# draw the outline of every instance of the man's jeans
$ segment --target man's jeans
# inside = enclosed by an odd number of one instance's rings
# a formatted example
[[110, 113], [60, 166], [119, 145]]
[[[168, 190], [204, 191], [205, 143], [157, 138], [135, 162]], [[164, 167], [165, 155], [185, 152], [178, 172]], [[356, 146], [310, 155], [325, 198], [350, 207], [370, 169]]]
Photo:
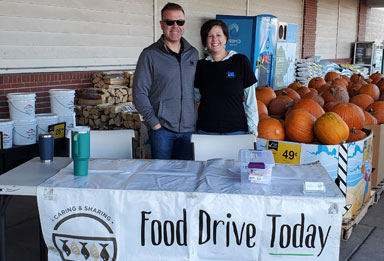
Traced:
[[191, 136], [194, 132], [177, 133], [169, 131], [164, 128], [159, 128], [161, 129], [155, 130], [149, 129], [149, 136], [151, 147], [151, 154], [153, 159], [171, 159], [192, 160], [191, 140]]

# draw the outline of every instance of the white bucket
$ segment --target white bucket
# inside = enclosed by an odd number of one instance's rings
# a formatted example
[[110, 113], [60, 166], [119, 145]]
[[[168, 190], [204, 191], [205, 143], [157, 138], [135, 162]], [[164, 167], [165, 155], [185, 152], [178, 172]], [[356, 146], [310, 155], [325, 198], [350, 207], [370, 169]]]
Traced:
[[72, 115], [74, 111], [74, 102], [75, 92], [74, 90], [62, 89], [50, 89], [49, 92], [50, 96], [51, 112], [56, 114], [60, 116], [72, 116]]
[[27, 145], [36, 143], [36, 131], [37, 133], [36, 126], [36, 120], [34, 117], [34, 119], [14, 121], [14, 131], [13, 144], [16, 145]]
[[47, 132], [48, 132], [48, 126], [54, 124], [58, 123], [58, 115], [51, 113], [43, 113], [39, 114], [36, 114], [37, 126], [37, 132], [36, 136], [37, 140], [40, 133]]
[[0, 133], [1, 131], [3, 135], [2, 139], [3, 143], [3, 148], [5, 149], [10, 148], [12, 147], [13, 139], [13, 133], [14, 123], [12, 120], [8, 119], [0, 119]]
[[7, 96], [9, 108], [10, 118], [13, 120], [19, 120], [34, 119], [35, 117], [35, 110], [36, 94], [34, 93], [8, 93]]
[[66, 122], [66, 131], [67, 131], [72, 128], [76, 126], [75, 121], [76, 112], [75, 114], [73, 111], [72, 115], [68, 116], [58, 115], [58, 120], [59, 124], [61, 122]]

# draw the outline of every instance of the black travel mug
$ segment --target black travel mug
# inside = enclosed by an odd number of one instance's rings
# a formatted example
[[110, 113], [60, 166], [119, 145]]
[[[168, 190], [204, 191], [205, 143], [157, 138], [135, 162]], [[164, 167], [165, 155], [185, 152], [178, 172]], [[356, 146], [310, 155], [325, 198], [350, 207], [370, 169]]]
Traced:
[[40, 158], [41, 162], [45, 163], [49, 163], [53, 161], [54, 147], [54, 139], [52, 134], [44, 132], [44, 133], [39, 134], [39, 146]]

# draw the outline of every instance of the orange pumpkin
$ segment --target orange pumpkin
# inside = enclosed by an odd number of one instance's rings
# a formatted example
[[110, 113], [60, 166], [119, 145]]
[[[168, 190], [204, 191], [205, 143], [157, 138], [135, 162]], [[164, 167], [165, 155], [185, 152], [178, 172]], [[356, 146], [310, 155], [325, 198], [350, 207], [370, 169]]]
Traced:
[[367, 111], [364, 111], [365, 119], [364, 126], [369, 125], [376, 125], [377, 123], [377, 119], [373, 116]]
[[282, 88], [284, 89], [280, 89], [276, 94], [277, 97], [282, 96], [288, 96], [293, 99], [294, 102], [296, 102], [300, 100], [301, 98], [299, 94], [294, 90], [290, 88]]
[[323, 98], [325, 103], [331, 102], [333, 101], [348, 102], [349, 100], [349, 96], [347, 91], [346, 88], [335, 85], [332, 85], [330, 88], [325, 91], [324, 92], [322, 95]]
[[310, 88], [313, 88], [317, 90], [323, 85], [327, 83], [326, 82], [322, 77], [316, 77], [312, 79], [311, 79], [308, 84], [309, 89]]
[[311, 92], [318, 94], [319, 93], [317, 89], [313, 88], [308, 88], [310, 91]]
[[378, 124], [380, 124], [384, 123], [384, 101], [377, 101], [367, 107], [366, 110], [367, 111], [374, 116], [377, 120]]
[[341, 79], [342, 78], [348, 82], [346, 83], [350, 83], [350, 78], [349, 77], [345, 75], [341, 75]]
[[340, 103], [336, 105], [335, 105], [331, 111], [337, 113], [345, 122], [348, 126], [351, 131], [353, 127], [357, 130], [363, 129], [365, 118], [363, 110], [358, 106], [354, 104], [350, 103]]
[[337, 78], [333, 80], [331, 84], [332, 85], [336, 85], [347, 88], [348, 86], [348, 82], [342, 78]]
[[323, 107], [325, 111], [325, 112], [329, 112], [332, 111], [333, 107], [339, 103], [340, 103], [340, 101], [336, 101], [334, 102], [330, 102], [326, 103]]
[[376, 84], [367, 84], [365, 85], [364, 85], [359, 89], [359, 93], [362, 94], [367, 94], [371, 96], [375, 101], [378, 101], [380, 95], [380, 91]]
[[259, 121], [261, 121], [261, 120], [266, 118], [270, 118], [270, 116], [266, 114], [260, 114], [259, 117]]
[[322, 93], [327, 90], [332, 86], [328, 83], [325, 84], [321, 86], [320, 86], [318, 90], [319, 94], [323, 94]]
[[321, 115], [325, 113], [324, 109], [315, 101], [311, 99], [303, 99], [298, 102], [298, 103], [294, 105], [293, 109], [304, 109], [306, 110], [313, 115], [316, 119], [320, 117]]
[[346, 141], [347, 143], [352, 142], [358, 141], [363, 139], [367, 137], [367, 135], [364, 131], [360, 130], [357, 130], [353, 128], [350, 132], [347, 140]]
[[293, 89], [293, 90], [297, 91], [298, 88], [305, 87], [302, 83], [298, 82], [294, 82], [290, 84], [289, 84], [287, 88]]
[[268, 116], [268, 110], [266, 106], [262, 101], [258, 100], [257, 101], [257, 107], [259, 116], [261, 114], [267, 114]]
[[349, 130], [348, 126], [344, 121], [337, 113], [331, 112], [327, 112], [317, 119], [314, 125], [314, 132], [317, 138], [322, 144], [329, 145], [335, 145], [339, 144], [347, 139], [349, 135]]
[[284, 115], [289, 105], [289, 103], [293, 103], [293, 99], [288, 96], [281, 96], [277, 97], [271, 101], [268, 107], [269, 115], [272, 116], [279, 118], [282, 118]]
[[276, 98], [276, 95], [274, 91], [271, 87], [262, 86], [258, 86], [257, 88], [256, 86], [256, 99], [262, 101], [268, 108], [269, 103], [275, 98]]
[[336, 72], [327, 72], [325, 76], [325, 81], [328, 82], [332, 81], [337, 78], [340, 78], [340, 75]]
[[306, 110], [302, 109], [293, 109], [288, 115], [285, 120], [285, 131], [286, 137], [290, 140], [295, 142], [306, 143], [310, 143], [314, 137], [313, 126], [316, 120], [314, 116]]
[[363, 75], [359, 74], [353, 74], [350, 78], [351, 82], [357, 82], [361, 83], [359, 82], [363, 81], [365, 82], [365, 79]]
[[283, 125], [279, 120], [272, 118], [264, 118], [259, 121], [258, 126], [258, 137], [261, 138], [271, 140], [284, 140], [285, 138], [285, 131]]
[[[311, 92], [306, 94], [301, 98], [304, 99], [311, 99], [315, 101], [322, 107], [324, 106], [324, 100], [321, 95], [320, 95], [316, 93], [311, 91]], [[314, 88], [313, 90], [315, 90]]]
[[[296, 92], [300, 95], [300, 96], [302, 99], [304, 95], [311, 92], [309, 88], [304, 86], [297, 88]], [[314, 88], [313, 90], [315, 90]]]
[[380, 91], [380, 93], [383, 93], [384, 91], [384, 77], [380, 79], [376, 84], [378, 87]]
[[358, 94], [350, 99], [350, 103], [356, 104], [364, 110], [371, 104], [374, 102], [373, 98], [370, 96], [366, 94]]
[[372, 74], [371, 74], [369, 78], [372, 79], [372, 83], [375, 84], [382, 78], [383, 78], [383, 74], [382, 74], [377, 71], [378, 72], [376, 72]]
[[359, 94], [359, 91], [362, 86], [362, 84], [360, 83], [354, 83], [347, 88], [348, 90], [349, 96], [352, 97]]

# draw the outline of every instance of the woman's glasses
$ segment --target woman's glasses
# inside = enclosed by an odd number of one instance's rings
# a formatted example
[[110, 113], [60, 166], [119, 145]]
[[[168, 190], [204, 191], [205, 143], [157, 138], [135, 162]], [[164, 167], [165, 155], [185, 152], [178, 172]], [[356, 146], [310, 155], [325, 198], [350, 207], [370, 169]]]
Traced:
[[173, 26], [175, 23], [179, 26], [183, 26], [185, 24], [185, 20], [165, 20], [162, 22], [165, 22], [167, 26]]

